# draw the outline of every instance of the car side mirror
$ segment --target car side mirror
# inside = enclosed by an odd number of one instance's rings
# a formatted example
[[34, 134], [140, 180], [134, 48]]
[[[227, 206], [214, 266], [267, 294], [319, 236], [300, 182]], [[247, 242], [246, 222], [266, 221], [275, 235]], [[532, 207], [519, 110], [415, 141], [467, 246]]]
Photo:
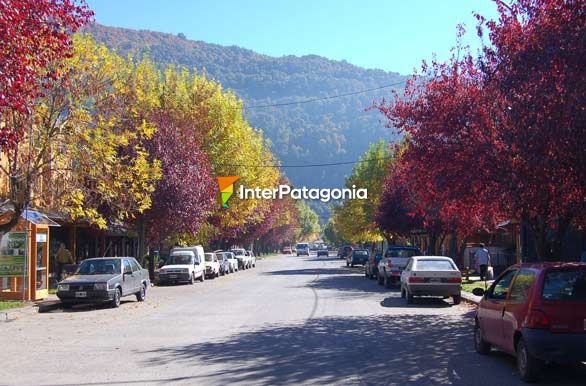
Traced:
[[484, 289], [480, 288], [474, 288], [472, 291], [472, 293], [476, 296], [484, 297], [483, 296], [485, 295], [486, 291]]
[[132, 272], [128, 272], [124, 271], [123, 275], [132, 275]]

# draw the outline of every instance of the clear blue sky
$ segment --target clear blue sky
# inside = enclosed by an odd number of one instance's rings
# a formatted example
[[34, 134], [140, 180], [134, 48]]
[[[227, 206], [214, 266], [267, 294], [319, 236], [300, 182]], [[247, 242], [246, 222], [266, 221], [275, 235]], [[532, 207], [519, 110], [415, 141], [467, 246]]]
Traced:
[[378, 68], [410, 75], [415, 67], [419, 68], [422, 59], [430, 59], [433, 52], [442, 60], [449, 57], [450, 49], [456, 44], [456, 25], [465, 22], [468, 32], [467, 42], [475, 49], [480, 45], [475, 33], [476, 22], [472, 14], [476, 11], [490, 18], [496, 17], [496, 7], [492, 0], [381, 0], [377, 1], [335, 0], [109, 0], [87, 0], [89, 5], [96, 13], [96, 20], [102, 24], [137, 29], [145, 29], [176, 34], [182, 32], [190, 39], [225, 45], [236, 45], [273, 56], [317, 54], [332, 59], [343, 60], [367, 68]]

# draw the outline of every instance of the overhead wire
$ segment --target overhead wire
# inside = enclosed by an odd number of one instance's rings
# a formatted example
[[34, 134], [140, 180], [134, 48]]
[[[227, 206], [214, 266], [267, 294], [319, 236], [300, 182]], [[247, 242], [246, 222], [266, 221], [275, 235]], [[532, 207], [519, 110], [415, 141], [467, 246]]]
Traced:
[[362, 160], [349, 161], [328, 163], [310, 164], [292, 165], [281, 165], [277, 164], [265, 165], [257, 165], [235, 164], [225, 164], [221, 166], [228, 167], [236, 167], [259, 168], [300, 168], [323, 167], [354, 164], [368, 162], [378, 161], [392, 159], [394, 156], [390, 156], [386, 157], [374, 158]]

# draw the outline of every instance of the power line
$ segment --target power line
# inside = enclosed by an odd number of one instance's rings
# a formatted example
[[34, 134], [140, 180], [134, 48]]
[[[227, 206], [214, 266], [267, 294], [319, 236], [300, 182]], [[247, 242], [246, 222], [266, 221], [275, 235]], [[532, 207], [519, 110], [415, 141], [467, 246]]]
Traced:
[[258, 105], [244, 106], [244, 109], [264, 108], [275, 107], [279, 107], [311, 103], [313, 102], [333, 99], [360, 94], [392, 87], [402, 84], [406, 83], [407, 79], [402, 81], [398, 82], [377, 87], [368, 89], [361, 90], [353, 92], [321, 97], [312, 98], [299, 101], [290, 102], [286, 102], [271, 104]]
[[352, 161], [329, 163], [314, 164], [294, 165], [280, 165], [276, 164], [268, 165], [256, 165], [234, 164], [227, 164], [222, 166], [227, 167], [236, 167], [259, 168], [300, 168], [323, 167], [354, 164], [366, 162], [378, 161], [391, 159], [394, 157], [391, 156], [387, 157], [373, 158], [369, 159]]

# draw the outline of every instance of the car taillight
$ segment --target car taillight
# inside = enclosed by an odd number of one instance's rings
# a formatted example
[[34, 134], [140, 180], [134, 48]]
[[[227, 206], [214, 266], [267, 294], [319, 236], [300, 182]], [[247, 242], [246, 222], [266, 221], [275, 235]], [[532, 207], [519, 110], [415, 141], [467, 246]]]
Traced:
[[537, 329], [549, 329], [551, 324], [549, 318], [546, 313], [540, 310], [531, 310], [525, 319], [524, 325], [526, 328]]
[[461, 283], [461, 277], [454, 277], [452, 278], [448, 278], [448, 283]]
[[411, 276], [413, 277], [409, 277], [409, 283], [422, 283], [424, 282], [424, 278], [422, 277], [417, 277]]

